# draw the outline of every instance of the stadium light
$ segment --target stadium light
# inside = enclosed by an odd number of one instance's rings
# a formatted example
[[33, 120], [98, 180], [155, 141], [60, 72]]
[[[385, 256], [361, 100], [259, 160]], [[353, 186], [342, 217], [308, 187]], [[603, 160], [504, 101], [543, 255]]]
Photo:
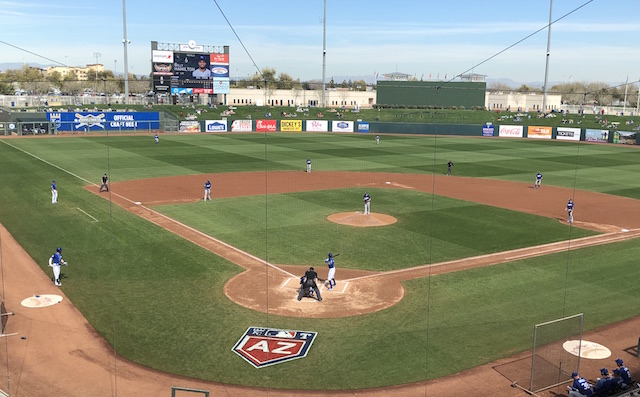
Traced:
[[99, 61], [97, 60], [101, 57], [101, 53], [97, 52], [94, 52], [93, 55], [96, 59], [95, 69], [96, 75], [96, 81], [98, 78], [98, 70], [97, 66]]

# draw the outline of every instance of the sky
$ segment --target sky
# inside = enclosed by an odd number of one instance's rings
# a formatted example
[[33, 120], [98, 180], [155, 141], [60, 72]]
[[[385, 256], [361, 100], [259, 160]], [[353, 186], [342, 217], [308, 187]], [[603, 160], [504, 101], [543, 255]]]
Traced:
[[12, 62], [29, 64], [83, 66], [97, 62], [121, 75], [124, 71], [123, 2], [126, 10], [126, 29], [128, 41], [128, 68], [131, 73], [148, 75], [151, 70], [151, 42], [186, 44], [192, 39], [199, 45], [230, 46], [230, 78], [245, 78], [266, 67], [304, 81], [321, 79], [323, 72], [323, 34], [326, 34], [326, 82], [334, 76], [379, 76], [392, 72], [406, 73], [423, 80], [448, 79], [463, 73], [479, 73], [490, 79], [510, 79], [517, 82], [544, 82], [550, 5], [553, 4], [551, 32], [548, 73], [549, 82], [604, 82], [615, 84], [640, 80], [640, 0], [494, 0], [490, 1], [452, 0], [445, 1], [425, 0], [326, 0], [326, 30], [323, 23], [324, 0], [202, 0], [183, 2], [163, 0], [96, 1], [92, 0], [0, 0], [0, 63]]

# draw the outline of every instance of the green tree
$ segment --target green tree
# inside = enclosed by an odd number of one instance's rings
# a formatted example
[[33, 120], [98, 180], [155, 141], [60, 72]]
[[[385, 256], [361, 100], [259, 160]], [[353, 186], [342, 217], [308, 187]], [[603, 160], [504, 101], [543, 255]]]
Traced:
[[292, 89], [294, 84], [294, 82], [292, 78], [289, 74], [285, 73], [281, 73], [278, 75], [277, 82], [277, 88], [280, 89]]
[[354, 91], [366, 91], [367, 89], [367, 85], [365, 81], [363, 80], [357, 80], [355, 81], [354, 81], [352, 86]]

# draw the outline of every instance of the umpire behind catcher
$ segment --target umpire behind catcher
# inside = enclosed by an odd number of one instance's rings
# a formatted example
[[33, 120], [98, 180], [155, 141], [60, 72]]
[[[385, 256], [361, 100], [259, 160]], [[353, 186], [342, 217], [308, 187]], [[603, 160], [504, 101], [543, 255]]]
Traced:
[[300, 301], [305, 294], [306, 294], [312, 287], [314, 291], [318, 301], [323, 301], [319, 290], [317, 286], [317, 280], [318, 276], [313, 267], [310, 267], [305, 273], [304, 282], [299, 290], [297, 300]]

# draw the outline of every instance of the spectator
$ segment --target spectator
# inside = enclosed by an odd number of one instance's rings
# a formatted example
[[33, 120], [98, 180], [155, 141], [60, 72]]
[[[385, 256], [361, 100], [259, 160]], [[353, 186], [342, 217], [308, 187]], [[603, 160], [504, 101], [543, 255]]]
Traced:
[[569, 397], [575, 397], [592, 396], [594, 393], [592, 389], [590, 384], [576, 372], [572, 372], [572, 377], [574, 381], [572, 386], [567, 386], [569, 393]]

